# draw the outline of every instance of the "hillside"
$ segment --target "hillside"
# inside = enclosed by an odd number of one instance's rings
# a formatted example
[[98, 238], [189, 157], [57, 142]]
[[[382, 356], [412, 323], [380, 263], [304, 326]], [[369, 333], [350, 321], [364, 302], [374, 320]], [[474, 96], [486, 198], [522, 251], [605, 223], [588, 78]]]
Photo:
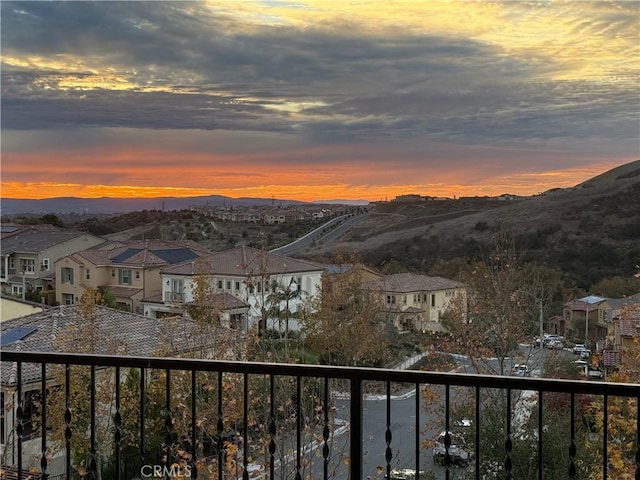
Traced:
[[482, 198], [445, 201], [426, 201], [410, 203], [391, 202], [379, 204], [367, 220], [335, 242], [306, 251], [304, 256], [318, 260], [330, 258], [335, 251], [356, 252], [367, 264], [382, 269], [392, 265], [399, 265], [418, 272], [429, 272], [438, 263], [458, 257], [471, 258], [481, 256], [492, 249], [492, 238], [497, 229], [511, 232], [515, 240], [517, 250], [524, 261], [533, 261], [562, 270], [568, 279], [581, 288], [587, 288], [601, 279], [618, 275], [628, 276], [636, 272], [640, 261], [640, 160], [614, 169], [569, 189], [553, 189], [540, 196], [504, 201]]
[[[521, 260], [539, 263], [562, 271], [567, 281], [585, 290], [602, 279], [617, 276], [628, 277], [638, 272], [640, 261], [640, 160], [610, 170], [572, 188], [548, 190], [544, 195], [507, 200], [485, 197], [462, 198], [455, 200], [432, 200], [376, 203], [357, 224], [335, 240], [320, 240], [296, 256], [323, 262], [333, 262], [338, 253], [354, 252], [368, 265], [385, 272], [408, 271], [443, 274], [455, 272], [448, 262], [454, 259], [458, 262], [481, 257], [492, 251], [494, 233], [499, 230], [512, 233]], [[301, 236], [318, 226], [318, 222], [308, 221], [270, 225], [215, 220], [197, 212], [186, 210], [144, 210], [121, 214], [69, 214], [59, 216], [65, 226], [120, 240], [151, 238], [174, 240], [188, 239], [198, 241], [211, 250], [222, 250], [237, 245], [246, 245], [268, 249], [283, 245]], [[39, 216], [18, 216], [11, 221], [38, 222]]]

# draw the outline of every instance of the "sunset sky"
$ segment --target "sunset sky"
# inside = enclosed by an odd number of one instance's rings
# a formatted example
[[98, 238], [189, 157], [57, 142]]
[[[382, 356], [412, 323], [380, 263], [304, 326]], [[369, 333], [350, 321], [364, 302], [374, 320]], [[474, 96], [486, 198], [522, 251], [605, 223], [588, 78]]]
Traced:
[[379, 200], [409, 193], [440, 196], [532, 194], [556, 187], [572, 186], [609, 169], [640, 158], [640, 2], [470, 1], [353, 1], [71, 2], [8, 2], [1, 1], [1, 181], [3, 198], [188, 196], [216, 194], [234, 197], [271, 197], [309, 201], [335, 199]]

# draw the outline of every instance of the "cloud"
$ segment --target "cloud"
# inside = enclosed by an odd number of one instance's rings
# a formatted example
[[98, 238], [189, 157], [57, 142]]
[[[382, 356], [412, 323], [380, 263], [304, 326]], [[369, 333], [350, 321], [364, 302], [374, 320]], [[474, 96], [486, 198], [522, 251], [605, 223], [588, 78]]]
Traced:
[[[379, 166], [379, 174], [361, 182], [381, 182], [393, 174], [386, 162], [403, 162], [402, 174], [442, 161], [456, 161], [451, 166], [467, 167], [475, 160], [484, 162], [484, 169], [495, 174], [501, 167], [532, 169], [557, 165], [558, 156], [569, 163], [602, 161], [603, 155], [621, 159], [637, 157], [640, 116], [638, 47], [640, 3], [634, 2], [328, 2], [311, 0], [297, 4], [278, 2], [1, 2], [3, 174], [19, 175], [12, 162], [44, 163], [37, 153], [60, 149], [79, 163], [93, 147], [102, 157], [117, 151], [136, 151], [139, 157], [121, 156], [146, 168], [165, 168], [168, 157], [159, 154], [149, 144], [189, 159], [189, 169], [229, 159], [253, 172], [250, 182], [275, 182], [257, 174], [260, 165], [275, 161], [290, 168], [312, 166], [318, 173], [348, 161]], [[99, 174], [113, 182], [127, 182], [126, 165], [114, 163], [122, 172], [110, 173], [105, 166]], [[66, 167], [78, 181], [90, 173]], [[351, 173], [354, 184], [362, 173]]]

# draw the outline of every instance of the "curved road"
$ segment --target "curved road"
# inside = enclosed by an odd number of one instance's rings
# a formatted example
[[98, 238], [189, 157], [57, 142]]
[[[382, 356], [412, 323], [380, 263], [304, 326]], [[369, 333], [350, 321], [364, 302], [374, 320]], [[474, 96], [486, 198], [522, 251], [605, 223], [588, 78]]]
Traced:
[[275, 253], [283, 255], [291, 255], [298, 252], [303, 251], [310, 247], [313, 243], [318, 241], [329, 242], [334, 240], [343, 235], [356, 225], [363, 221], [368, 214], [363, 213], [354, 215], [353, 214], [340, 216], [330, 220], [322, 225], [296, 240], [286, 245], [270, 250], [271, 253]]

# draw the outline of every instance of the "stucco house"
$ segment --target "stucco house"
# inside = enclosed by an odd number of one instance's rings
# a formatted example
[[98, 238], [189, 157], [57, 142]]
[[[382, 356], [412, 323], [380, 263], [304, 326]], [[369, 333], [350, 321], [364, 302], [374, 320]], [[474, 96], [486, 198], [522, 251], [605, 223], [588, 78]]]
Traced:
[[306, 299], [317, 294], [325, 267], [316, 263], [284, 256], [245, 246], [241, 246], [208, 255], [200, 261], [189, 261], [161, 268], [162, 286], [161, 297], [147, 297], [144, 301], [144, 315], [156, 318], [168, 312], [186, 311], [186, 306], [196, 300], [196, 279], [206, 278], [211, 292], [228, 294], [247, 305], [246, 320], [239, 318], [241, 328], [280, 328], [283, 320], [273, 315], [274, 310], [281, 312], [288, 311], [289, 328], [294, 331], [300, 327], [295, 319], [296, 313], [302, 309]]
[[0, 247], [1, 257], [0, 263], [1, 267], [0, 278], [3, 293], [21, 297], [29, 290], [36, 292], [53, 289], [55, 285], [55, 274], [54, 263], [64, 256], [96, 246], [105, 242], [103, 238], [90, 234], [77, 231], [61, 229], [51, 225], [17, 226], [3, 225], [2, 243]]
[[177, 241], [145, 240], [136, 242], [114, 242], [68, 255], [55, 262], [56, 278], [56, 299], [59, 304], [71, 305], [77, 303], [85, 288], [106, 288], [114, 297], [120, 307], [136, 313], [142, 313], [142, 299], [163, 292], [160, 270], [165, 267], [186, 261], [190, 261], [212, 253], [203, 246], [193, 241]]
[[640, 293], [623, 298], [611, 298], [594, 295], [587, 296], [567, 302], [563, 306], [562, 324], [561, 335], [567, 333], [594, 346], [599, 342], [604, 342], [608, 334], [610, 322], [620, 314], [622, 308], [626, 305], [640, 304]]
[[40, 302], [36, 302], [25, 300], [8, 295], [1, 294], [0, 303], [0, 322], [2, 322], [15, 318], [27, 315], [33, 313], [41, 312], [45, 309], [50, 307]]
[[435, 277], [410, 273], [400, 273], [385, 276], [367, 283], [364, 288], [378, 292], [385, 306], [384, 315], [399, 331], [414, 330], [421, 331], [432, 330], [437, 331], [442, 330], [441, 319], [442, 315], [447, 309], [451, 301], [458, 295], [466, 295], [466, 288], [462, 283], [441, 277]]

